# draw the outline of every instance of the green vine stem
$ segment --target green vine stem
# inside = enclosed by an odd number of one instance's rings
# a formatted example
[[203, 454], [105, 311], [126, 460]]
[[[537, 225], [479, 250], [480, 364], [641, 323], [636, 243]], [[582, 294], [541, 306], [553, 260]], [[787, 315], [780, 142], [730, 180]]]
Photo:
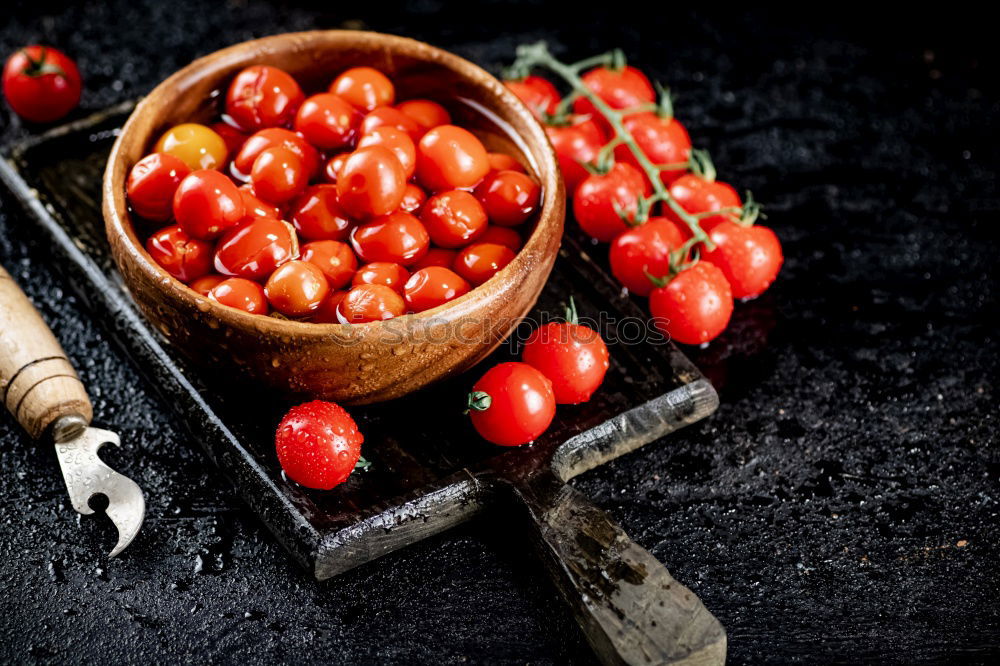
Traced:
[[711, 239], [702, 229], [697, 218], [682, 208], [664, 185], [660, 176], [661, 169], [645, 155], [623, 123], [625, 113], [635, 113], [637, 109], [614, 110], [586, 86], [580, 76], [582, 70], [597, 66], [621, 67], [624, 63], [621, 51], [615, 51], [588, 58], [571, 64], [562, 63], [551, 54], [545, 42], [539, 42], [534, 44], [522, 45], [517, 48], [515, 61], [507, 71], [517, 77], [524, 77], [535, 67], [542, 67], [558, 75], [570, 85], [572, 99], [585, 98], [598, 110], [614, 130], [616, 135], [610, 142], [627, 146], [651, 182], [654, 192], [639, 208], [634, 223], [638, 224], [645, 221], [654, 204], [661, 201], [689, 228], [694, 243], [703, 243], [710, 252], [715, 246]]

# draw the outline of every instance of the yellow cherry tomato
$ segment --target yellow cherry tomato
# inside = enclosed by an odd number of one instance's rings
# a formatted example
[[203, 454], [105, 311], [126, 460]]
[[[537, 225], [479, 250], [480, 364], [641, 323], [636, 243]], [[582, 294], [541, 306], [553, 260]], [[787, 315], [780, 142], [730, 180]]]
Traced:
[[192, 123], [184, 123], [173, 127], [163, 134], [154, 148], [154, 152], [163, 152], [173, 155], [185, 163], [191, 170], [208, 169], [216, 169], [222, 167], [227, 157], [227, 149], [224, 139], [217, 133], [208, 127], [200, 124]]

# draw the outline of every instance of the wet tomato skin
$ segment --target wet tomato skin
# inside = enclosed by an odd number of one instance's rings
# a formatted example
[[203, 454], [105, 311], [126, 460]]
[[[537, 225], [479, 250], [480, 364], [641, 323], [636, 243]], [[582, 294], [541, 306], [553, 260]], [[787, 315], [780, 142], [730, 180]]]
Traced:
[[285, 474], [294, 482], [306, 487], [321, 490], [330, 490], [348, 479], [360, 458], [361, 448], [364, 439], [355, 422], [344, 409], [335, 403], [319, 401], [312, 401], [293, 407], [280, 422], [275, 437], [275, 445], [278, 460]]
[[685, 344], [702, 344], [715, 338], [726, 328], [733, 310], [733, 300], [730, 286], [721, 270], [708, 261], [699, 261], [695, 265], [680, 272], [665, 287], [657, 287], [650, 293], [649, 306], [654, 325], [675, 341]]
[[493, 243], [474, 243], [461, 250], [455, 259], [453, 266], [454, 271], [473, 285], [477, 286], [485, 282], [514, 259], [516, 253], [508, 247]]
[[378, 144], [360, 148], [347, 157], [337, 176], [336, 187], [340, 206], [349, 214], [357, 218], [368, 219], [390, 213], [398, 208], [405, 192], [406, 180], [404, 169], [394, 153], [385, 147]]
[[214, 274], [209, 274], [194, 280], [189, 283], [190, 288], [202, 296], [208, 296], [209, 292], [216, 286], [225, 280], [225, 276]]
[[208, 298], [213, 301], [238, 309], [251, 314], [265, 315], [269, 312], [264, 288], [258, 283], [248, 279], [236, 277], [232, 277], [223, 280], [209, 291]]
[[249, 137], [250, 136], [227, 122], [218, 121], [207, 126], [222, 138], [226, 146], [227, 152], [227, 159], [235, 156]]
[[396, 109], [413, 119], [424, 133], [436, 126], [451, 124], [451, 115], [443, 106], [436, 102], [424, 99], [413, 99], [396, 104]]
[[341, 323], [348, 324], [356, 324], [389, 319], [405, 314], [405, 302], [398, 292], [382, 284], [362, 284], [352, 288], [341, 302], [337, 309], [338, 317]]
[[367, 284], [376, 284], [388, 287], [401, 294], [411, 275], [409, 271], [401, 265], [390, 262], [373, 262], [363, 266], [357, 270], [352, 279], [352, 285], [357, 286]]
[[588, 401], [603, 381], [610, 364], [607, 346], [596, 331], [586, 326], [565, 322], [553, 322], [535, 330], [526, 341], [521, 360], [541, 371], [551, 382], [557, 404], [576, 404]]
[[398, 159], [403, 169], [405, 179], [409, 180], [413, 175], [415, 170], [416, 154], [415, 144], [408, 134], [397, 128], [389, 126], [380, 126], [363, 135], [358, 143], [358, 148], [378, 145], [389, 149]]
[[443, 125], [430, 130], [421, 138], [417, 147], [417, 180], [426, 188], [433, 191], [472, 187], [479, 183], [489, 171], [489, 160], [485, 149], [477, 137], [464, 128], [452, 125]]
[[578, 186], [573, 199], [573, 211], [579, 225], [587, 234], [601, 242], [610, 242], [620, 233], [626, 230], [628, 226], [619, 213], [619, 209], [633, 218], [637, 210], [639, 199], [649, 193], [649, 186], [641, 172], [628, 164], [616, 162], [608, 173], [601, 175], [590, 175]]
[[418, 215], [426, 201], [427, 196], [423, 189], [412, 183], [408, 183], [405, 188], [403, 198], [400, 204], [400, 209], [411, 214]]
[[516, 252], [522, 247], [522, 240], [520, 235], [514, 228], [488, 225], [481, 235], [477, 237], [476, 242], [481, 243], [491, 243], [505, 246]]
[[269, 277], [265, 286], [265, 293], [270, 304], [275, 310], [290, 316], [302, 316], [307, 315], [318, 309], [329, 292], [330, 288], [323, 271], [316, 265], [302, 260], [292, 260], [277, 268]]
[[369, 134], [376, 128], [382, 126], [391, 126], [408, 134], [415, 143], [426, 132], [413, 117], [393, 107], [384, 106], [374, 109], [365, 115], [361, 123], [361, 134]]
[[296, 251], [293, 229], [286, 223], [278, 219], [260, 218], [227, 232], [217, 243], [214, 264], [216, 272], [224, 275], [241, 277], [253, 280], [262, 280], [279, 266], [293, 259]]
[[244, 221], [248, 221], [257, 218], [264, 217], [281, 219], [283, 216], [283, 212], [281, 208], [275, 204], [263, 201], [257, 196], [251, 183], [246, 183], [238, 188], [240, 192], [244, 205]]
[[341, 323], [337, 315], [337, 309], [342, 301], [346, 296], [348, 292], [343, 290], [335, 291], [331, 291], [327, 297], [315, 311], [311, 315], [309, 320], [315, 323], [330, 324], [339, 324]]
[[783, 256], [780, 242], [772, 230], [761, 225], [744, 226], [731, 221], [725, 221], [716, 225], [709, 234], [716, 247], [710, 252], [706, 252], [701, 256], [704, 260], [717, 266], [725, 276], [731, 287], [733, 297], [737, 299], [754, 298], [764, 292], [776, 278], [783, 262]]
[[299, 197], [294, 200], [290, 209], [290, 220], [300, 236], [309, 240], [346, 240], [353, 222], [339, 204], [335, 185], [321, 184], [307, 187]]
[[509, 170], [525, 173], [523, 165], [511, 156], [505, 153], [501, 153], [489, 152], [488, 157], [491, 172]]
[[293, 150], [280, 146], [274, 146], [261, 151], [254, 163], [251, 173], [251, 182], [257, 195], [266, 201], [277, 204], [282, 204], [294, 198], [304, 189], [308, 182], [308, 176], [302, 159]]
[[409, 309], [415, 312], [420, 312], [437, 307], [469, 292], [470, 286], [468, 282], [448, 268], [433, 266], [420, 269], [413, 273], [405, 285], [403, 290], [405, 302]]
[[46, 123], [58, 120], [75, 108], [80, 98], [82, 85], [81, 78], [75, 62], [59, 50], [47, 46], [31, 45], [18, 50], [8, 58], [3, 69], [2, 81], [3, 95], [13, 110], [20, 116], [32, 122]]
[[173, 198], [179, 184], [190, 172], [189, 167], [178, 158], [166, 153], [151, 153], [135, 164], [129, 174], [126, 185], [129, 205], [139, 216], [154, 221], [165, 222], [173, 215]]
[[490, 221], [494, 224], [507, 227], [520, 225], [536, 212], [539, 206], [541, 189], [527, 174], [511, 170], [505, 170], [489, 174], [475, 190], [476, 198], [480, 201]]
[[[636, 68], [629, 66], [618, 69], [602, 66], [590, 70], [582, 76], [583, 83], [612, 109], [621, 110], [637, 107], [644, 104], [649, 104], [655, 102], [655, 92], [648, 78]], [[573, 109], [576, 114], [589, 115], [603, 126], [607, 126], [607, 122], [587, 97], [580, 97], [573, 103]]]
[[480, 202], [471, 193], [461, 190], [451, 190], [436, 194], [427, 200], [421, 211], [421, 219], [433, 243], [441, 248], [450, 249], [463, 247], [474, 241], [486, 228], [488, 221], [486, 212]]
[[354, 107], [337, 95], [326, 93], [322, 93], [306, 98], [295, 117], [295, 129], [313, 146], [323, 151], [340, 150], [351, 146], [356, 140], [362, 115]]
[[357, 260], [349, 245], [345, 243], [333, 240], [321, 240], [307, 243], [301, 247], [302, 260], [311, 263], [320, 269], [327, 280], [331, 289], [340, 289], [351, 281], [357, 269]]
[[455, 250], [451, 250], [435, 247], [431, 247], [425, 255], [411, 267], [414, 271], [433, 266], [438, 266], [451, 269], [458, 254]]
[[147, 239], [146, 248], [153, 260], [175, 279], [187, 283], [207, 275], [211, 270], [212, 243], [189, 236], [180, 226], [175, 225], [161, 229], [153, 234]]
[[228, 87], [226, 98], [226, 112], [237, 126], [247, 132], [251, 132], [270, 127], [281, 127], [290, 125], [304, 99], [304, 95], [300, 87], [293, 77], [279, 68], [265, 65], [255, 65], [246, 68], [239, 72]]
[[332, 184], [336, 184], [338, 175], [346, 160], [352, 154], [349, 152], [344, 152], [333, 156], [326, 163], [323, 172], [323, 180], [327, 183]]
[[330, 85], [329, 92], [339, 96], [356, 108], [369, 111], [381, 106], [387, 106], [393, 104], [395, 97], [395, 89], [393, 83], [382, 72], [370, 67], [354, 67], [341, 73]]
[[427, 251], [430, 244], [430, 237], [424, 225], [414, 215], [401, 211], [397, 211], [377, 218], [366, 224], [354, 228], [351, 233], [352, 246], [359, 258], [366, 262], [392, 262], [407, 266], [417, 262]]
[[172, 207], [175, 220], [191, 236], [206, 240], [216, 238], [227, 230], [236, 226], [243, 220], [245, 213], [243, 196], [237, 187], [226, 175], [214, 170], [198, 170], [190, 173], [180, 182], [174, 195]]
[[568, 197], [572, 197], [580, 182], [586, 179], [589, 175], [582, 163], [593, 163], [605, 142], [603, 134], [591, 120], [566, 126], [548, 126], [545, 130], [556, 152], [559, 164], [565, 183]]
[[[729, 185], [720, 181], [708, 180], [694, 174], [685, 174], [674, 181], [670, 187], [670, 193], [680, 206], [689, 213], [696, 214], [718, 211], [728, 208], [737, 208], [742, 206], [742, 202], [737, 192]], [[699, 221], [703, 230], [708, 233], [717, 225], [728, 220], [738, 219], [739, 213], [719, 213], [721, 214], [703, 217]], [[665, 214], [673, 219], [680, 221], [670, 208], [665, 208]]]
[[233, 166], [245, 179], [249, 177], [255, 161], [262, 151], [268, 148], [279, 146], [296, 152], [302, 160], [308, 175], [312, 177], [318, 171], [320, 163], [320, 156], [318, 151], [301, 136], [287, 129], [281, 128], [268, 128], [259, 131], [247, 138], [235, 155], [233, 162]]
[[[518, 446], [534, 441], [548, 428], [555, 414], [556, 403], [550, 380], [535, 368], [525, 363], [507, 362], [495, 366], [486, 372], [473, 386], [474, 395], [487, 394], [489, 406], [482, 409], [473, 408], [468, 412], [473, 425], [482, 437], [495, 444], [503, 446]], [[482, 398], [478, 403], [483, 406]]]
[[[653, 112], [643, 112], [626, 116], [623, 120], [624, 126], [632, 135], [637, 145], [654, 165], [681, 164], [679, 168], [665, 169], [660, 172], [662, 182], [668, 185], [686, 172], [692, 144], [687, 131], [683, 125], [674, 118], [664, 118]], [[615, 148], [615, 159], [628, 163], [641, 170], [637, 160], [628, 146], [620, 145]]]
[[612, 273], [618, 281], [632, 293], [645, 298], [652, 291], [653, 285], [646, 274], [647, 272], [657, 278], [667, 275], [670, 270], [670, 253], [680, 247], [685, 241], [685, 235], [675, 222], [664, 217], [650, 218], [646, 223], [628, 229], [622, 232], [613, 240], [609, 250], [609, 260]]
[[168, 153], [183, 161], [191, 170], [210, 169], [218, 169], [224, 165], [228, 154], [228, 150], [225, 142], [221, 136], [207, 126], [195, 123], [184, 123], [168, 129], [155, 144], [154, 151]]
[[504, 81], [504, 85], [516, 95], [532, 112], [536, 117], [541, 118], [543, 114], [554, 114], [561, 99], [559, 92], [553, 84], [543, 77], [531, 75], [519, 80]]

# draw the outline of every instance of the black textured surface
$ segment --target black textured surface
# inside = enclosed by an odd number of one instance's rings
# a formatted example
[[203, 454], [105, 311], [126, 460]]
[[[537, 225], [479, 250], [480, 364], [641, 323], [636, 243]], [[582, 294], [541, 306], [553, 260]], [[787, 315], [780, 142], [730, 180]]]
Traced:
[[[997, 330], [987, 319], [996, 312], [998, 105], [996, 68], [987, 43], [936, 16], [937, 25], [822, 17], [806, 21], [769, 14], [709, 19], [663, 12], [654, 17], [628, 14], [542, 18], [529, 11], [494, 8], [466, 11], [424, 2], [406, 15], [385, 4], [361, 18], [368, 27], [424, 38], [493, 68], [510, 60], [515, 44], [544, 37], [573, 56], [622, 45], [637, 64], [671, 84], [678, 95], [678, 115], [713, 154], [723, 176], [764, 201], [789, 257], [779, 281], [762, 301], [739, 307], [729, 334], [694, 357], [722, 391], [723, 406], [710, 421], [585, 475], [576, 482], [703, 599], [729, 630], [731, 661], [989, 661], [1000, 653], [996, 421]], [[501, 515], [490, 516], [321, 585], [313, 584], [232, 495], [219, 477], [48, 266], [46, 253], [5, 194], [0, 200], [0, 259], [42, 308], [91, 390], [99, 422], [119, 428], [128, 447], [108, 457], [148, 490], [148, 526], [120, 561], [103, 558], [113, 530], [99, 519], [75, 520], [50, 452], [29, 442], [7, 417], [0, 418], [0, 489], [2, 495], [0, 656], [1, 660], [166, 661], [195, 657], [220, 661], [587, 662], [593, 659], [531, 553]], [[264, 5], [129, 2], [106, 6], [46, 6], [46, 16], [16, 6], [0, 30], [0, 51], [41, 38], [77, 56], [87, 84], [83, 106], [92, 110], [143, 92], [195, 56], [255, 35], [337, 25], [359, 16], [352, 9], [281, 9]], [[0, 137], [6, 143], [30, 132], [3, 110]]]

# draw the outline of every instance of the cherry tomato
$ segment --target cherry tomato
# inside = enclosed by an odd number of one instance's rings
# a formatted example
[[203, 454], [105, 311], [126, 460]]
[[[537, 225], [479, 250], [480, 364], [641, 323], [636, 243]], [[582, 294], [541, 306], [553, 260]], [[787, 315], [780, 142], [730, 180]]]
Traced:
[[226, 122], [218, 121], [209, 125], [209, 128], [221, 137], [226, 145], [227, 153], [227, 158], [236, 155], [250, 136]]
[[[674, 181], [670, 187], [670, 193], [680, 206], [689, 213], [698, 214], [722, 210], [728, 208], [737, 208], [742, 206], [742, 202], [736, 191], [728, 184], [712, 180], [707, 180], [695, 174], [685, 174]], [[739, 217], [739, 213], [723, 213], [700, 218], [700, 225], [705, 232], [709, 232], [717, 225], [727, 220], [731, 221]], [[666, 206], [665, 211], [667, 216], [680, 221], [676, 215]]]
[[212, 239], [238, 224], [244, 218], [245, 212], [243, 196], [235, 184], [227, 177], [220, 172], [213, 170], [198, 170], [190, 173], [181, 181], [175, 193], [172, 206], [174, 216], [178, 224], [192, 237], [203, 239]]
[[280, 146], [263, 149], [255, 161], [251, 173], [251, 180], [256, 194], [269, 202], [280, 204], [295, 198], [306, 186], [309, 178], [302, 158], [292, 150]]
[[453, 125], [443, 125], [428, 131], [420, 140], [417, 150], [417, 179], [424, 187], [433, 191], [472, 187], [479, 183], [489, 170], [489, 161], [486, 150], [477, 137], [467, 130]]
[[397, 128], [389, 126], [380, 126], [363, 135], [358, 143], [358, 148], [378, 145], [389, 149], [396, 156], [403, 168], [405, 179], [410, 179], [413, 175], [415, 170], [416, 154], [415, 144], [408, 134]]
[[543, 77], [531, 75], [519, 80], [504, 81], [504, 85], [514, 93], [532, 112], [536, 117], [541, 118], [543, 114], [554, 114], [561, 99], [559, 92], [553, 84]]
[[336, 187], [327, 183], [308, 187], [293, 203], [290, 210], [291, 222], [300, 236], [310, 240], [345, 240], [353, 223], [338, 202]]
[[317, 150], [301, 136], [289, 130], [281, 128], [269, 128], [259, 131], [248, 138], [240, 148], [233, 160], [233, 167], [238, 171], [243, 181], [249, 179], [252, 168], [257, 158], [265, 149], [278, 146], [286, 148], [296, 153], [302, 160], [307, 173], [311, 178], [318, 171], [320, 163], [320, 156]]
[[445, 267], [450, 269], [453, 265], [458, 252], [432, 246], [424, 256], [412, 266], [414, 271], [433, 266]]
[[670, 269], [670, 253], [680, 247], [685, 241], [685, 236], [674, 221], [661, 217], [650, 219], [643, 224], [625, 230], [614, 239], [610, 247], [609, 258], [612, 273], [618, 281], [632, 293], [643, 297], [648, 296], [653, 286], [646, 273], [659, 277], [667, 274]]
[[520, 234], [512, 228], [492, 225], [488, 225], [484, 232], [475, 240], [480, 243], [492, 243], [507, 246], [516, 253], [521, 248], [522, 242]]
[[192, 170], [209, 169], [218, 169], [225, 163], [228, 152], [225, 142], [222, 137], [206, 126], [194, 123], [185, 123], [173, 127], [163, 134], [154, 147], [154, 152], [161, 152], [170, 154], [180, 159]]
[[376, 127], [385, 126], [390, 126], [406, 132], [414, 142], [419, 140], [426, 130], [411, 116], [396, 108], [386, 106], [377, 108], [366, 114], [361, 124], [361, 134], [371, 133]]
[[453, 270], [473, 285], [477, 286], [485, 282], [514, 259], [516, 253], [508, 247], [493, 243], [475, 243], [460, 251], [453, 265]]
[[733, 299], [730, 286], [721, 270], [709, 262], [699, 261], [695, 265], [680, 272], [665, 286], [654, 288], [650, 294], [649, 307], [656, 326], [675, 341], [685, 344], [702, 344], [715, 338], [726, 328], [733, 310]]
[[345, 243], [333, 240], [320, 240], [303, 245], [301, 249], [302, 259], [318, 267], [326, 278], [331, 289], [338, 289], [349, 283], [357, 270], [357, 259], [349, 246]]
[[468, 282], [448, 268], [433, 266], [415, 271], [404, 286], [404, 299], [409, 309], [415, 312], [420, 312], [434, 308], [444, 304], [469, 292], [470, 286]]
[[537, 183], [526, 174], [511, 170], [505, 170], [491, 173], [475, 190], [476, 198], [481, 202], [491, 223], [501, 226], [517, 226], [526, 221], [539, 207], [541, 190]]
[[419, 220], [411, 214], [401, 211], [396, 211], [353, 229], [351, 233], [351, 243], [357, 255], [365, 262], [392, 262], [407, 266], [419, 260], [426, 252], [429, 246], [430, 240], [427, 230]]
[[284, 416], [277, 429], [275, 443], [278, 461], [288, 478], [304, 487], [328, 491], [347, 480], [358, 462], [364, 439], [355, 422], [345, 410], [334, 402], [312, 401], [294, 407]]
[[[678, 168], [661, 171], [661, 180], [668, 185], [686, 172], [692, 144], [687, 131], [675, 118], [664, 118], [653, 112], [643, 112], [626, 116], [623, 121], [624, 126], [632, 135], [640, 149], [655, 165], [684, 164]], [[615, 159], [628, 163], [641, 170], [637, 160], [630, 149], [623, 144], [615, 148]]]
[[716, 225], [709, 234], [716, 247], [713, 251], [704, 253], [702, 258], [718, 267], [725, 276], [731, 287], [733, 297], [740, 299], [756, 297], [765, 291], [775, 279], [784, 261], [780, 242], [772, 230], [763, 226], [744, 226], [731, 221], [725, 221]]
[[588, 401], [603, 381], [610, 364], [607, 346], [597, 332], [586, 326], [569, 322], [553, 322], [535, 330], [526, 341], [522, 354], [523, 361], [539, 370], [551, 381], [557, 404], [576, 404]]
[[273, 272], [276, 268], [297, 256], [298, 250], [293, 228], [287, 223], [276, 219], [260, 218], [229, 231], [220, 239], [216, 248], [214, 263], [215, 269], [218, 273], [229, 276], [236, 276], [254, 280], [261, 280]]
[[255, 65], [246, 68], [239, 72], [230, 84], [226, 97], [226, 112], [237, 126], [249, 133], [266, 128], [290, 126], [299, 107], [303, 104], [304, 96], [301, 88], [292, 76], [280, 69], [265, 65]]
[[377, 107], [390, 105], [394, 102], [395, 94], [394, 84], [381, 72], [371, 67], [356, 67], [347, 70], [340, 74], [333, 82], [329, 88], [329, 92], [337, 95], [358, 109], [369, 111]]
[[281, 219], [283, 215], [282, 209], [274, 204], [266, 202], [257, 197], [252, 185], [248, 183], [243, 185], [238, 188], [244, 205], [244, 220], [250, 220], [263, 217]]
[[330, 288], [322, 270], [312, 263], [300, 260], [292, 260], [279, 267], [271, 274], [266, 283], [265, 294], [270, 304], [275, 310], [290, 316], [304, 316], [317, 310], [329, 292]]
[[565, 183], [568, 196], [573, 196], [580, 182], [587, 178], [589, 174], [582, 164], [592, 163], [596, 160], [605, 140], [603, 133], [593, 121], [587, 120], [564, 126], [546, 126], [545, 130], [554, 148]]
[[347, 324], [357, 324], [394, 318], [405, 314], [406, 308], [403, 298], [394, 290], [387, 286], [379, 284], [362, 284], [352, 288], [340, 303], [337, 311], [340, 322]]
[[251, 314], [265, 315], [269, 312], [264, 288], [258, 283], [248, 279], [235, 277], [222, 280], [208, 292], [208, 298], [223, 305], [235, 308]]
[[342, 168], [346, 160], [351, 154], [350, 152], [344, 152], [336, 155], [328, 160], [324, 169], [323, 177], [326, 182], [332, 184], [336, 184], [337, 180], [337, 176]]
[[608, 242], [628, 227], [618, 211], [624, 211], [630, 218], [634, 218], [638, 208], [639, 199], [649, 193], [649, 186], [641, 173], [630, 165], [618, 162], [612, 166], [609, 172], [603, 175], [591, 175], [581, 182], [574, 195], [573, 204], [574, 215], [582, 230], [592, 237], [602, 242]]
[[156, 263], [177, 280], [187, 283], [207, 275], [211, 270], [212, 244], [192, 237], [177, 225], [164, 228], [151, 235], [146, 243], [147, 251]]
[[414, 99], [397, 104], [396, 109], [413, 119], [424, 133], [436, 126], [451, 124], [451, 115], [440, 103], [424, 99]]
[[410, 278], [410, 274], [405, 268], [398, 264], [389, 262], [374, 262], [361, 267], [353, 276], [352, 285], [357, 286], [367, 284], [376, 284], [388, 287], [402, 294], [405, 285]]
[[487, 215], [479, 201], [471, 194], [462, 190], [452, 190], [433, 195], [422, 208], [421, 219], [433, 243], [443, 248], [455, 248], [462, 247], [477, 239], [487, 226]]
[[338, 175], [336, 186], [339, 204], [349, 214], [358, 218], [366, 219], [390, 213], [399, 207], [405, 191], [406, 179], [403, 167], [393, 152], [384, 146], [374, 145], [358, 149], [347, 158]]
[[337, 324], [341, 323], [337, 315], [337, 309], [347, 294], [347, 291], [331, 291], [327, 297], [317, 309], [312, 314], [309, 320], [315, 323], [332, 324]]
[[335, 94], [321, 93], [308, 98], [302, 103], [295, 118], [295, 128], [310, 144], [323, 151], [338, 150], [350, 147], [356, 140], [361, 119], [361, 114], [345, 100]]
[[31, 45], [20, 49], [9, 57], [3, 69], [2, 82], [3, 94], [11, 108], [21, 117], [31, 122], [46, 123], [58, 120], [75, 108], [80, 98], [82, 84], [78, 69], [74, 61], [58, 50], [47, 46]]
[[134, 165], [130, 172], [126, 186], [129, 204], [138, 215], [149, 220], [163, 222], [168, 220], [173, 212], [173, 198], [179, 183], [191, 172], [186, 164], [174, 156], [164, 153], [153, 153], [145, 157]]
[[190, 282], [189, 287], [202, 296], [208, 296], [211, 290], [226, 279], [223, 275], [211, 274], [196, 279]]
[[400, 204], [400, 209], [406, 212], [416, 215], [421, 211], [422, 207], [425, 203], [427, 197], [425, 192], [418, 186], [412, 183], [408, 183], [405, 188], [403, 198]]
[[[603, 66], [590, 70], [581, 79], [597, 96], [613, 109], [618, 110], [628, 109], [655, 102], [655, 92], [648, 78], [636, 68], [629, 66], [618, 69]], [[587, 97], [579, 97], [573, 104], [574, 112], [581, 115], [591, 115], [603, 128], [608, 124]]]
[[491, 442], [503, 446], [518, 446], [534, 441], [548, 428], [555, 414], [556, 403], [550, 380], [535, 368], [525, 363], [506, 362], [489, 369], [474, 386], [469, 399], [469, 414], [473, 425], [481, 436]]
[[491, 172], [507, 170], [517, 171], [522, 173], [526, 173], [525, 168], [513, 157], [505, 153], [489, 152], [488, 157]]

